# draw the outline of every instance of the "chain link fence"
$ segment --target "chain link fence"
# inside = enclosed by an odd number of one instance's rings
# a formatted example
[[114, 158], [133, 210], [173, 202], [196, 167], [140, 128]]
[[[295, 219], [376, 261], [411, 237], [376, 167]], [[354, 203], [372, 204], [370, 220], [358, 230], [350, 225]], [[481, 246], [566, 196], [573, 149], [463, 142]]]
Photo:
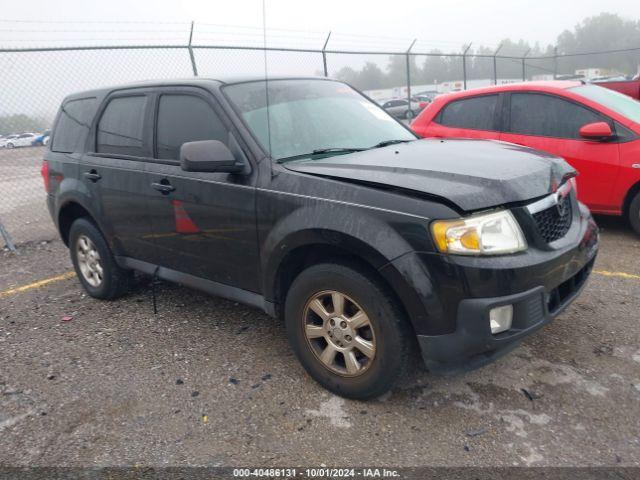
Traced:
[[510, 52], [474, 53], [467, 48], [462, 52], [453, 54], [425, 53], [414, 49], [413, 43], [403, 50], [386, 51], [350, 50], [327, 48], [330, 35], [319, 39], [325, 46], [316, 48], [289, 48], [195, 43], [192, 24], [183, 44], [42, 47], [32, 48], [0, 48], [0, 183], [0, 236], [9, 248], [20, 243], [52, 239], [56, 234], [45, 204], [45, 193], [39, 171], [48, 140], [47, 136], [62, 98], [73, 92], [143, 80], [193, 77], [274, 76], [288, 75], [307, 76], [328, 76], [347, 81], [380, 103], [392, 99], [405, 99], [418, 94], [432, 94], [524, 80], [547, 79], [573, 74], [579, 69], [599, 66], [604, 69], [619, 64], [613, 56], [620, 54], [628, 74], [636, 73], [640, 61], [640, 48], [608, 52], [530, 57], [524, 51], [517, 55]]

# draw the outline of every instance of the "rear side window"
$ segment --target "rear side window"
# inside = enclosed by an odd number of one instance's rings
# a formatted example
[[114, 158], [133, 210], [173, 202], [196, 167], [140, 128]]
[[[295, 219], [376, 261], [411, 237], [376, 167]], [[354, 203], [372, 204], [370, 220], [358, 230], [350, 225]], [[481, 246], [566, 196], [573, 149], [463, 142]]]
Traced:
[[82, 148], [82, 140], [84, 140], [89, 130], [96, 103], [96, 98], [79, 99], [67, 101], [62, 105], [52, 142], [51, 150], [55, 152], [68, 153], [72, 153], [78, 151]]
[[191, 95], [169, 94], [160, 96], [158, 109], [157, 128], [157, 158], [161, 159], [178, 160], [181, 145], [187, 142], [205, 140], [218, 140], [228, 145], [228, 131], [218, 116], [209, 104], [201, 98]]
[[476, 97], [468, 98], [451, 102], [445, 107], [439, 115], [438, 123], [445, 126], [478, 130], [495, 130], [495, 115], [498, 99], [498, 95], [487, 95]]
[[147, 156], [145, 152], [143, 138], [144, 119], [147, 100], [145, 95], [114, 98], [109, 102], [100, 119], [98, 124], [96, 149], [98, 153], [104, 153], [134, 156]]
[[512, 93], [510, 101], [510, 126], [509, 130], [511, 133], [560, 138], [576, 139], [580, 138], [579, 130], [583, 125], [594, 122], [605, 121], [603, 117], [586, 108], [555, 96], [530, 93]]

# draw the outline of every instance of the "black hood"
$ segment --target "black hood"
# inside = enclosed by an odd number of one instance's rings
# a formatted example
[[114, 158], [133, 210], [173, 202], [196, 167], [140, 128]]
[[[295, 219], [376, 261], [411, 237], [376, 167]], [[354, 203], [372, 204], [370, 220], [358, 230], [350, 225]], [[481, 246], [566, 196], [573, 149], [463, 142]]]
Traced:
[[512, 144], [496, 141], [457, 139], [425, 139], [344, 155], [334, 156], [321, 159], [285, 162], [285, 168], [299, 172], [402, 188], [448, 199], [463, 210], [468, 211], [483, 209], [509, 203], [525, 201], [554, 192], [565, 178], [575, 175], [575, 170], [562, 159], [543, 152]]

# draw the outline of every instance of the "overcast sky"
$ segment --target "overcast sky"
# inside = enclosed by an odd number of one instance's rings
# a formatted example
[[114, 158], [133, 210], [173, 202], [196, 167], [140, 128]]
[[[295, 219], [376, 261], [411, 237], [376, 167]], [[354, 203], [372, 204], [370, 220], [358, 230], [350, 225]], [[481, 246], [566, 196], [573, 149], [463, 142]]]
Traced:
[[[561, 31], [573, 28], [581, 19], [607, 11], [636, 19], [640, 17], [640, 3], [636, 0], [591, 0], [569, 1], [547, 0], [520, 1], [516, 0], [442, 0], [438, 1], [408, 0], [375, 1], [370, 0], [266, 0], [267, 26], [271, 29], [299, 30], [301, 32], [279, 32], [279, 38], [274, 34], [274, 42], [302, 43], [306, 46], [323, 41], [323, 32], [334, 31], [333, 48], [354, 46], [365, 43], [385, 42], [381, 45], [399, 49], [416, 37], [420, 39], [420, 46], [452, 51], [459, 50], [461, 45], [470, 41], [477, 45], [497, 45], [502, 38], [523, 39], [531, 42], [552, 43]], [[53, 21], [126, 21], [187, 22], [193, 20], [214, 25], [207, 27], [209, 36], [202, 36], [203, 40], [219, 40], [219, 35], [226, 33], [229, 39], [241, 39], [257, 41], [258, 30], [240, 27], [262, 27], [262, 0], [110, 0], [106, 1], [84, 0], [22, 0], [17, 7], [15, 0], [0, 0], [2, 7], [2, 19]], [[157, 23], [154, 28], [167, 31], [163, 34], [174, 39], [181, 35], [169, 24]], [[19, 33], [3, 31], [0, 41], [14, 39], [14, 46], [20, 45]], [[76, 37], [104, 38], [104, 31], [89, 32]], [[219, 25], [231, 25], [239, 28], [224, 29]], [[132, 34], [120, 25], [125, 37]], [[296, 41], [291, 41], [291, 37], [303, 37]], [[351, 37], [347, 35], [369, 36], [373, 37]]]
[[[465, 42], [494, 47], [504, 38], [551, 44], [564, 29], [571, 29], [584, 18], [606, 11], [637, 20], [640, 16], [639, 0], [585, 0], [575, 1], [543, 0], [526, 1], [508, 0], [441, 0], [437, 1], [415, 0], [266, 0], [267, 45], [320, 49], [330, 29], [332, 33], [329, 49], [405, 52], [414, 37], [420, 39], [412, 51], [424, 52], [437, 48], [444, 52], [459, 52]], [[190, 20], [196, 21], [193, 45], [230, 45], [263, 46], [263, 0], [5, 0], [0, 0], [0, 47], [92, 46], [97, 45], [185, 45], [189, 37]], [[193, 73], [187, 49], [94, 50], [59, 52], [0, 53], [0, 114], [21, 113], [51, 118], [65, 95], [82, 90], [146, 79], [189, 77]], [[199, 75], [217, 78], [238, 75], [261, 75], [265, 73], [265, 56], [260, 51], [217, 49], [196, 49], [195, 56]], [[319, 53], [271, 52], [267, 55], [268, 75], [318, 75], [323, 71], [322, 57]], [[360, 68], [370, 60], [385, 69], [390, 55], [354, 55], [330, 54], [327, 59], [329, 76], [334, 76], [343, 67]], [[501, 54], [520, 54], [524, 52], [506, 52]]]

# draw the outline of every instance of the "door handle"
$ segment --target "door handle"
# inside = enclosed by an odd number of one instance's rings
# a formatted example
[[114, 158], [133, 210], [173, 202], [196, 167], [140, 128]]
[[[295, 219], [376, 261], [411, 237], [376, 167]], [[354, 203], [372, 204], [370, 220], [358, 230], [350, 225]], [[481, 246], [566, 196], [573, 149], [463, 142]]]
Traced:
[[166, 195], [167, 194], [175, 190], [175, 187], [170, 184], [167, 180], [164, 180], [160, 182], [155, 182], [151, 184], [152, 187], [157, 190]]
[[96, 182], [101, 179], [101, 175], [94, 169], [84, 173], [84, 177], [89, 180], [95, 183]]

